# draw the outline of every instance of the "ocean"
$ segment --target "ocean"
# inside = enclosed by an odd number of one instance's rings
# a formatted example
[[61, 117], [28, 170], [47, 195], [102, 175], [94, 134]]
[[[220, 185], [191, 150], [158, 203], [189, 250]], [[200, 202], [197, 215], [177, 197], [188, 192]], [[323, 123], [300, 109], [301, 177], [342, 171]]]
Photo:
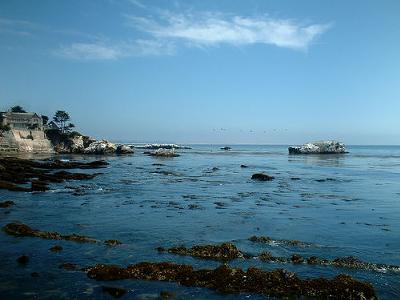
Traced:
[[[364, 262], [400, 266], [400, 146], [348, 146], [349, 154], [335, 155], [288, 155], [286, 146], [244, 145], [231, 145], [232, 151], [220, 151], [221, 145], [191, 145], [191, 150], [178, 150], [180, 157], [158, 158], [144, 155], [142, 150], [136, 150], [135, 155], [117, 156], [95, 156], [61, 155], [62, 159], [79, 160], [107, 160], [110, 164], [106, 169], [95, 170], [104, 173], [89, 181], [72, 181], [51, 185], [51, 190], [43, 193], [25, 193], [0, 190], [0, 201], [12, 200], [17, 204], [9, 209], [0, 208], [0, 225], [18, 221], [41, 230], [80, 234], [103, 240], [118, 239], [123, 243], [112, 248], [104, 245], [11, 236], [0, 232], [0, 299], [111, 299], [101, 288], [103, 283], [89, 279], [84, 272], [59, 269], [60, 264], [70, 262], [84, 267], [100, 263], [115, 264], [123, 266], [144, 261], [154, 262], [169, 261], [191, 265], [197, 268], [216, 268], [221, 262], [157, 252], [156, 247], [187, 246], [232, 242], [243, 252], [255, 256], [263, 251], [270, 251], [274, 256], [287, 257], [296, 254], [306, 257], [316, 256], [327, 259], [352, 256]], [[344, 273], [372, 284], [380, 299], [400, 299], [400, 269], [383, 267], [378, 270], [370, 270], [323, 265], [264, 262], [256, 258], [240, 259], [230, 261], [229, 266], [245, 269], [254, 266], [267, 270], [283, 268], [296, 273], [301, 278], [332, 277]], [[266, 297], [249, 294], [221, 294], [204, 288], [186, 287], [174, 283], [136, 280], [122, 280], [106, 284], [129, 289], [122, 299], [159, 299], [160, 290], [175, 293], [175, 299], [266, 299]], [[263, 182], [251, 180], [252, 174], [261, 172], [274, 176], [275, 180]], [[270, 243], [254, 243], [248, 239], [254, 235], [272, 237]], [[29, 255], [31, 261], [23, 267], [15, 259], [24, 254]], [[56, 254], [48, 250], [56, 244], [64, 249]], [[304, 242], [300, 246], [283, 241], [298, 240]], [[39, 277], [32, 277], [31, 272], [37, 272]]]

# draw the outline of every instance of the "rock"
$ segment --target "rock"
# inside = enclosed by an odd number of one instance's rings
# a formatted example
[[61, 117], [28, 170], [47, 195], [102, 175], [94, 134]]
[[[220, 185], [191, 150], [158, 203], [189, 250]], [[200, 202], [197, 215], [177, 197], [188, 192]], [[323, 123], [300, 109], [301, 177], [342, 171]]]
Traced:
[[248, 168], [248, 166], [247, 165], [243, 165], [243, 164], [239, 167], [244, 168]]
[[36, 230], [38, 229], [33, 229], [27, 225], [18, 223], [10, 223], [3, 227], [3, 229], [7, 234], [20, 237], [37, 237], [45, 239], [62, 240], [66, 240], [78, 242], [99, 243], [99, 241], [89, 237], [74, 234], [66, 235], [62, 235], [57, 232], [51, 232]]
[[31, 183], [31, 190], [34, 191], [44, 192], [48, 190], [49, 190], [48, 185], [48, 183], [43, 181], [37, 180], [32, 180]]
[[102, 141], [96, 141], [91, 143], [88, 147], [84, 149], [84, 153], [87, 154], [112, 154], [116, 153], [117, 147], [115, 144], [105, 140], [100, 140]]
[[232, 149], [231, 147], [225, 146], [226, 147], [221, 147], [220, 150], [228, 151]]
[[72, 263], [65, 262], [67, 263], [63, 263], [58, 267], [61, 269], [63, 269], [71, 271], [78, 270], [78, 266], [76, 264]]
[[120, 144], [122, 145], [118, 145], [116, 149], [116, 154], [133, 154], [134, 152], [134, 150], [130, 147], [126, 145]]
[[125, 288], [119, 287], [107, 286], [103, 286], [102, 288], [103, 292], [105, 292], [112, 296], [114, 298], [118, 299], [122, 297], [127, 291], [127, 289]]
[[0, 208], [8, 208], [14, 205], [15, 205], [14, 201], [8, 200], [7, 201], [1, 202], [0, 203]]
[[176, 282], [184, 286], [193, 287], [204, 287], [222, 293], [252, 293], [271, 297], [288, 298], [296, 298], [343, 299], [361, 299], [376, 300], [377, 296], [372, 285], [369, 283], [357, 280], [348, 275], [341, 274], [331, 279], [322, 278], [314, 279], [301, 279], [295, 273], [280, 269], [269, 271], [262, 270], [254, 267], [250, 267], [245, 271], [241, 269], [231, 268], [225, 264], [215, 269], [195, 269], [189, 265], [184, 265], [167, 262], [158, 263], [142, 262], [124, 268], [116, 265], [112, 265], [98, 264], [92, 267], [86, 268], [87, 276], [92, 279], [100, 281], [129, 279], [140, 280], [152, 280], [159, 281]]
[[160, 297], [163, 299], [170, 299], [174, 297], [175, 297], [175, 293], [167, 291], [161, 291], [160, 293]]
[[255, 173], [257, 174], [253, 174], [251, 178], [252, 180], [265, 181], [270, 181], [274, 179], [274, 177], [263, 173]]
[[105, 243], [103, 244], [110, 246], [114, 246], [122, 244], [123, 243], [117, 240], [107, 240], [103, 242]]
[[219, 245], [198, 245], [188, 248], [182, 246], [165, 249], [161, 247], [158, 248], [158, 251], [162, 252], [166, 251], [166, 252], [180, 255], [184, 255], [206, 259], [217, 260], [228, 261], [244, 256], [236, 247], [236, 246], [231, 243], [224, 243]]
[[291, 257], [291, 259], [292, 263], [297, 264], [303, 263], [304, 262], [304, 258], [301, 256], [297, 254], [293, 254]]
[[178, 144], [147, 144], [145, 145], [134, 145], [134, 148], [141, 149], [148, 149], [152, 150], [163, 149], [192, 149], [191, 147], [176, 145]]
[[[82, 180], [91, 179], [100, 174], [100, 173], [91, 174], [85, 173], [73, 173], [62, 170], [64, 171], [53, 172], [53, 170], [62, 169], [95, 169], [104, 167], [109, 164], [104, 161], [95, 161], [87, 163], [86, 162], [68, 161], [53, 159], [55, 160], [32, 160], [7, 157], [0, 158], [0, 163], [4, 166], [4, 171], [0, 172], [0, 189], [6, 189], [12, 191], [24, 191], [22, 192], [38, 191], [42, 192], [48, 190], [49, 183], [60, 183], [66, 180]], [[30, 188], [26, 187], [27, 184], [31, 184]]]
[[54, 246], [49, 249], [51, 252], [59, 252], [63, 250], [63, 248], [61, 246], [57, 245]]
[[347, 153], [344, 144], [336, 141], [318, 141], [316, 142], [308, 143], [301, 146], [292, 146], [288, 148], [289, 154], [338, 154]]
[[29, 261], [29, 256], [25, 255], [21, 255], [23, 256], [20, 256], [17, 260], [18, 263], [24, 265], [26, 265]]
[[179, 157], [179, 154], [175, 153], [175, 150], [173, 149], [161, 149], [163, 148], [153, 151], [147, 151], [143, 153], [146, 154], [150, 156], [159, 157]]

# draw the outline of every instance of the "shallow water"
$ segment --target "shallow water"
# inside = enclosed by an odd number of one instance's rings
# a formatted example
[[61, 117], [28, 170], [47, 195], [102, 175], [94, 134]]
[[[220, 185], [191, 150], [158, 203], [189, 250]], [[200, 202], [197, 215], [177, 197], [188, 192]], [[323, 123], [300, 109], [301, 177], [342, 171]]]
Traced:
[[[17, 204], [9, 209], [0, 209], [0, 225], [19, 221], [38, 229], [86, 235], [99, 239], [118, 239], [124, 244], [116, 247], [93, 244], [81, 244], [68, 241], [56, 241], [25, 237], [17, 238], [0, 233], [0, 294], [2, 299], [110, 299], [101, 290], [102, 283], [88, 279], [84, 273], [62, 270], [57, 267], [64, 262], [72, 262], [84, 266], [100, 263], [115, 263], [123, 266], [142, 261], [171, 261], [191, 264], [197, 267], [216, 267], [220, 263], [156, 252], [155, 248], [180, 245], [209, 244], [231, 241], [241, 250], [255, 255], [266, 249], [277, 256], [288, 256], [297, 253], [307, 257], [313, 255], [329, 259], [350, 255], [369, 262], [400, 265], [400, 146], [349, 147], [346, 155], [298, 156], [287, 155], [287, 146], [262, 146], [234, 145], [232, 151], [221, 151], [217, 145], [193, 145], [193, 150], [180, 150], [181, 157], [165, 159], [144, 156], [139, 149], [133, 156], [105, 157], [111, 164], [100, 172], [105, 173], [92, 180], [51, 185], [52, 191], [44, 193], [19, 193], [0, 191], [0, 201], [13, 200]], [[229, 264], [236, 267], [256, 266], [268, 270], [282, 267], [295, 272], [302, 278], [329, 277], [344, 273], [372, 283], [381, 299], [400, 299], [400, 272], [377, 272], [321, 266], [265, 263], [255, 259], [247, 260], [238, 259]], [[186, 288], [173, 283], [126, 280], [104, 284], [127, 287], [130, 291], [122, 299], [157, 299], [161, 290], [175, 291], [177, 299], [250, 299], [266, 299], [253, 295], [223, 295], [201, 288]], [[312, 244], [308, 247], [294, 247], [284, 243], [262, 244], [247, 241], [251, 235], [266, 235], [278, 240], [299, 240]], [[264, 172], [275, 177], [275, 181], [265, 182], [251, 181], [250, 176], [257, 172]], [[31, 259], [27, 266], [21, 266], [15, 261], [21, 254], [28, 254]], [[58, 254], [47, 250], [54, 245], [60, 245], [65, 249]], [[62, 156], [62, 158], [94, 160], [100, 157]], [[77, 195], [72, 195], [70, 187], [83, 187]], [[38, 272], [41, 277], [31, 278], [31, 272]], [[240, 168], [243, 163], [249, 168]]]

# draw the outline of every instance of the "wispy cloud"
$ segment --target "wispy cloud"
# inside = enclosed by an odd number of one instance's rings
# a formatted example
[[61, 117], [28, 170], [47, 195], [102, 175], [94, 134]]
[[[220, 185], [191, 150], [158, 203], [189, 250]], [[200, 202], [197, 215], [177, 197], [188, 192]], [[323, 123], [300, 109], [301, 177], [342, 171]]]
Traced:
[[327, 24], [305, 24], [301, 22], [291, 20], [271, 18], [267, 16], [248, 17], [227, 15], [216, 13], [197, 13], [177, 14], [169, 12], [164, 12], [156, 18], [132, 16], [126, 16], [128, 20], [128, 24], [136, 29], [149, 34], [155, 38], [168, 40], [176, 42], [182, 41], [189, 45], [210, 46], [225, 44], [239, 46], [257, 44], [274, 45], [280, 47], [302, 50], [307, 49], [316, 38], [327, 30], [331, 26]]
[[54, 51], [54, 54], [61, 57], [78, 60], [114, 60], [127, 57], [140, 56], [147, 56], [170, 55], [175, 54], [175, 48], [173, 44], [170, 44], [163, 41], [155, 40], [146, 40], [141, 39], [130, 42], [126, 42], [112, 45], [97, 42], [91, 43], [73, 43], [72, 45], [62, 46]]
[[128, 2], [140, 8], [145, 9], [146, 7], [143, 3], [137, 0], [128, 0]]

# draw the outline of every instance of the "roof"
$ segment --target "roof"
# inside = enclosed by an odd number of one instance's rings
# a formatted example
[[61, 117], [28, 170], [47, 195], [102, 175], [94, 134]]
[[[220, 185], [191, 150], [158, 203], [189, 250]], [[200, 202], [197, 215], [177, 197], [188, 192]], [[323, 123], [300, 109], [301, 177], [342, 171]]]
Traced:
[[28, 120], [34, 118], [41, 118], [38, 114], [34, 113], [19, 113], [11, 112], [7, 112], [3, 114], [6, 117], [12, 119], [16, 118], [20, 119], [24, 119]]

